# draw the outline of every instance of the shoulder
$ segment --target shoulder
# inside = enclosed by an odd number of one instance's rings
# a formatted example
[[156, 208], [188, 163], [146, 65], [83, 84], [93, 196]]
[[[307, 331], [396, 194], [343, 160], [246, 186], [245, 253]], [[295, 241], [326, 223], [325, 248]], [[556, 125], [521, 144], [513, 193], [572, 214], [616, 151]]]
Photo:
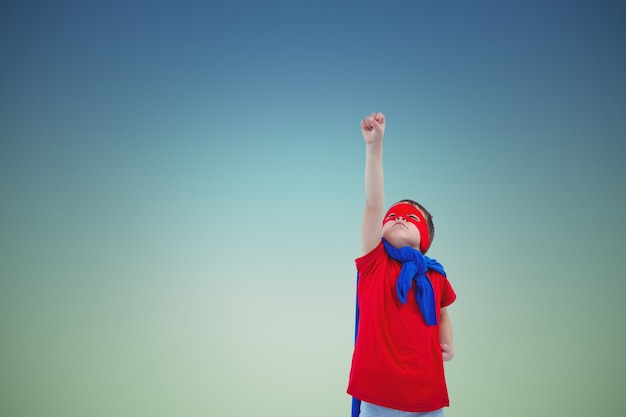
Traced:
[[430, 269], [426, 272], [427, 277], [432, 281], [430, 282], [436, 283], [444, 287], [451, 287], [451, 285], [446, 274], [436, 270]]
[[383, 243], [382, 238], [378, 245], [368, 253], [356, 259], [355, 262], [357, 271], [361, 276], [366, 275], [375, 275], [386, 274], [390, 266], [389, 263], [396, 263], [401, 264], [390, 258], [386, 251]]
[[429, 270], [426, 274], [431, 282], [436, 292], [436, 293], [440, 294], [440, 307], [444, 307], [449, 305], [453, 303], [456, 299], [456, 294], [446, 275], [434, 270]]
[[355, 262], [358, 268], [371, 262], [386, 254], [383, 243], [381, 239], [378, 245], [373, 249], [369, 252], [355, 259]]

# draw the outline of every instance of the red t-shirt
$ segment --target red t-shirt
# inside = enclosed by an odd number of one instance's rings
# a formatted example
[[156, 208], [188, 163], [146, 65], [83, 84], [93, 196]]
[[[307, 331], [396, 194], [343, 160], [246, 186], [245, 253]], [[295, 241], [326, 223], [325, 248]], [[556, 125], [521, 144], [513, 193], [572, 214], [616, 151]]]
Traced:
[[[348, 394], [363, 401], [390, 408], [412, 412], [432, 411], [449, 405], [439, 334], [439, 326], [426, 326], [416, 301], [413, 288], [408, 292], [406, 305], [401, 303], [396, 293], [396, 281], [401, 269], [401, 263], [388, 256], [382, 241], [375, 249], [355, 261], [358, 273], [357, 298], [359, 309], [358, 334], [353, 355], [348, 390]], [[430, 269], [427, 274], [434, 290], [436, 306], [446, 307], [456, 300], [456, 294], [445, 276]], [[441, 319], [437, 309], [437, 323]]]

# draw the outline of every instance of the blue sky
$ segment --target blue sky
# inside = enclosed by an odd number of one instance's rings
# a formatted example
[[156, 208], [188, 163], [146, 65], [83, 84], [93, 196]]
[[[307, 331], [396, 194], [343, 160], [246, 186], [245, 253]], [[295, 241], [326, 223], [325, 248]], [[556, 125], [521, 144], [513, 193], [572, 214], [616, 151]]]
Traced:
[[430, 255], [444, 264], [459, 298], [451, 309], [458, 355], [446, 367], [452, 404], [446, 415], [526, 416], [538, 408], [557, 415], [618, 414], [626, 410], [620, 399], [626, 385], [626, 364], [619, 353], [625, 337], [622, 256], [625, 239], [626, 37], [624, 4], [617, 1], [490, 1], [397, 0], [386, 2], [135, 2], [13, 2], [0, 6], [0, 278], [1, 340], [0, 412], [7, 415], [95, 416], [100, 415], [243, 415], [254, 411], [281, 417], [307, 405], [299, 415], [347, 415], [350, 404], [345, 392], [351, 352], [355, 258], [358, 254], [365, 154], [358, 121], [374, 110], [388, 116], [384, 161], [388, 204], [405, 197], [419, 200], [434, 214], [437, 232]]

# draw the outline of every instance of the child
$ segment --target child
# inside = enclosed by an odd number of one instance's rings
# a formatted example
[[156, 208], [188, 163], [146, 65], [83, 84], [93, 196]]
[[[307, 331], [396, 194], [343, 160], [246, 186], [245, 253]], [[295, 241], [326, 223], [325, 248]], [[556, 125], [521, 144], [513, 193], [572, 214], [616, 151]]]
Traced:
[[355, 260], [358, 273], [357, 286], [357, 321], [355, 345], [347, 393], [353, 396], [353, 417], [396, 416], [400, 417], [427, 416], [443, 416], [443, 407], [449, 405], [443, 362], [452, 359], [454, 353], [451, 324], [446, 307], [457, 298], [441, 265], [434, 260], [424, 256], [435, 233], [431, 215], [419, 204], [411, 200], [403, 200], [395, 204], [384, 215], [384, 189], [382, 155], [382, 144], [386, 122], [383, 113], [373, 113], [360, 123], [366, 145], [365, 182], [366, 201], [361, 232], [361, 257]]

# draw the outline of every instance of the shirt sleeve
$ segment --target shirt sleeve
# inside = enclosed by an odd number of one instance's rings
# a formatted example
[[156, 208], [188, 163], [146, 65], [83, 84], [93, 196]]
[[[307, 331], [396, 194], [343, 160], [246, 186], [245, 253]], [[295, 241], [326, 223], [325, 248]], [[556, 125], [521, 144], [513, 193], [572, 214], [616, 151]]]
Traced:
[[381, 256], [381, 251], [385, 251], [383, 242], [381, 240], [380, 244], [375, 248], [368, 253], [359, 258], [355, 259], [356, 268], [359, 273], [361, 272], [375, 263], [379, 256]]
[[441, 287], [441, 299], [440, 308], [446, 307], [453, 303], [456, 299], [456, 294], [446, 276], [442, 276]]

